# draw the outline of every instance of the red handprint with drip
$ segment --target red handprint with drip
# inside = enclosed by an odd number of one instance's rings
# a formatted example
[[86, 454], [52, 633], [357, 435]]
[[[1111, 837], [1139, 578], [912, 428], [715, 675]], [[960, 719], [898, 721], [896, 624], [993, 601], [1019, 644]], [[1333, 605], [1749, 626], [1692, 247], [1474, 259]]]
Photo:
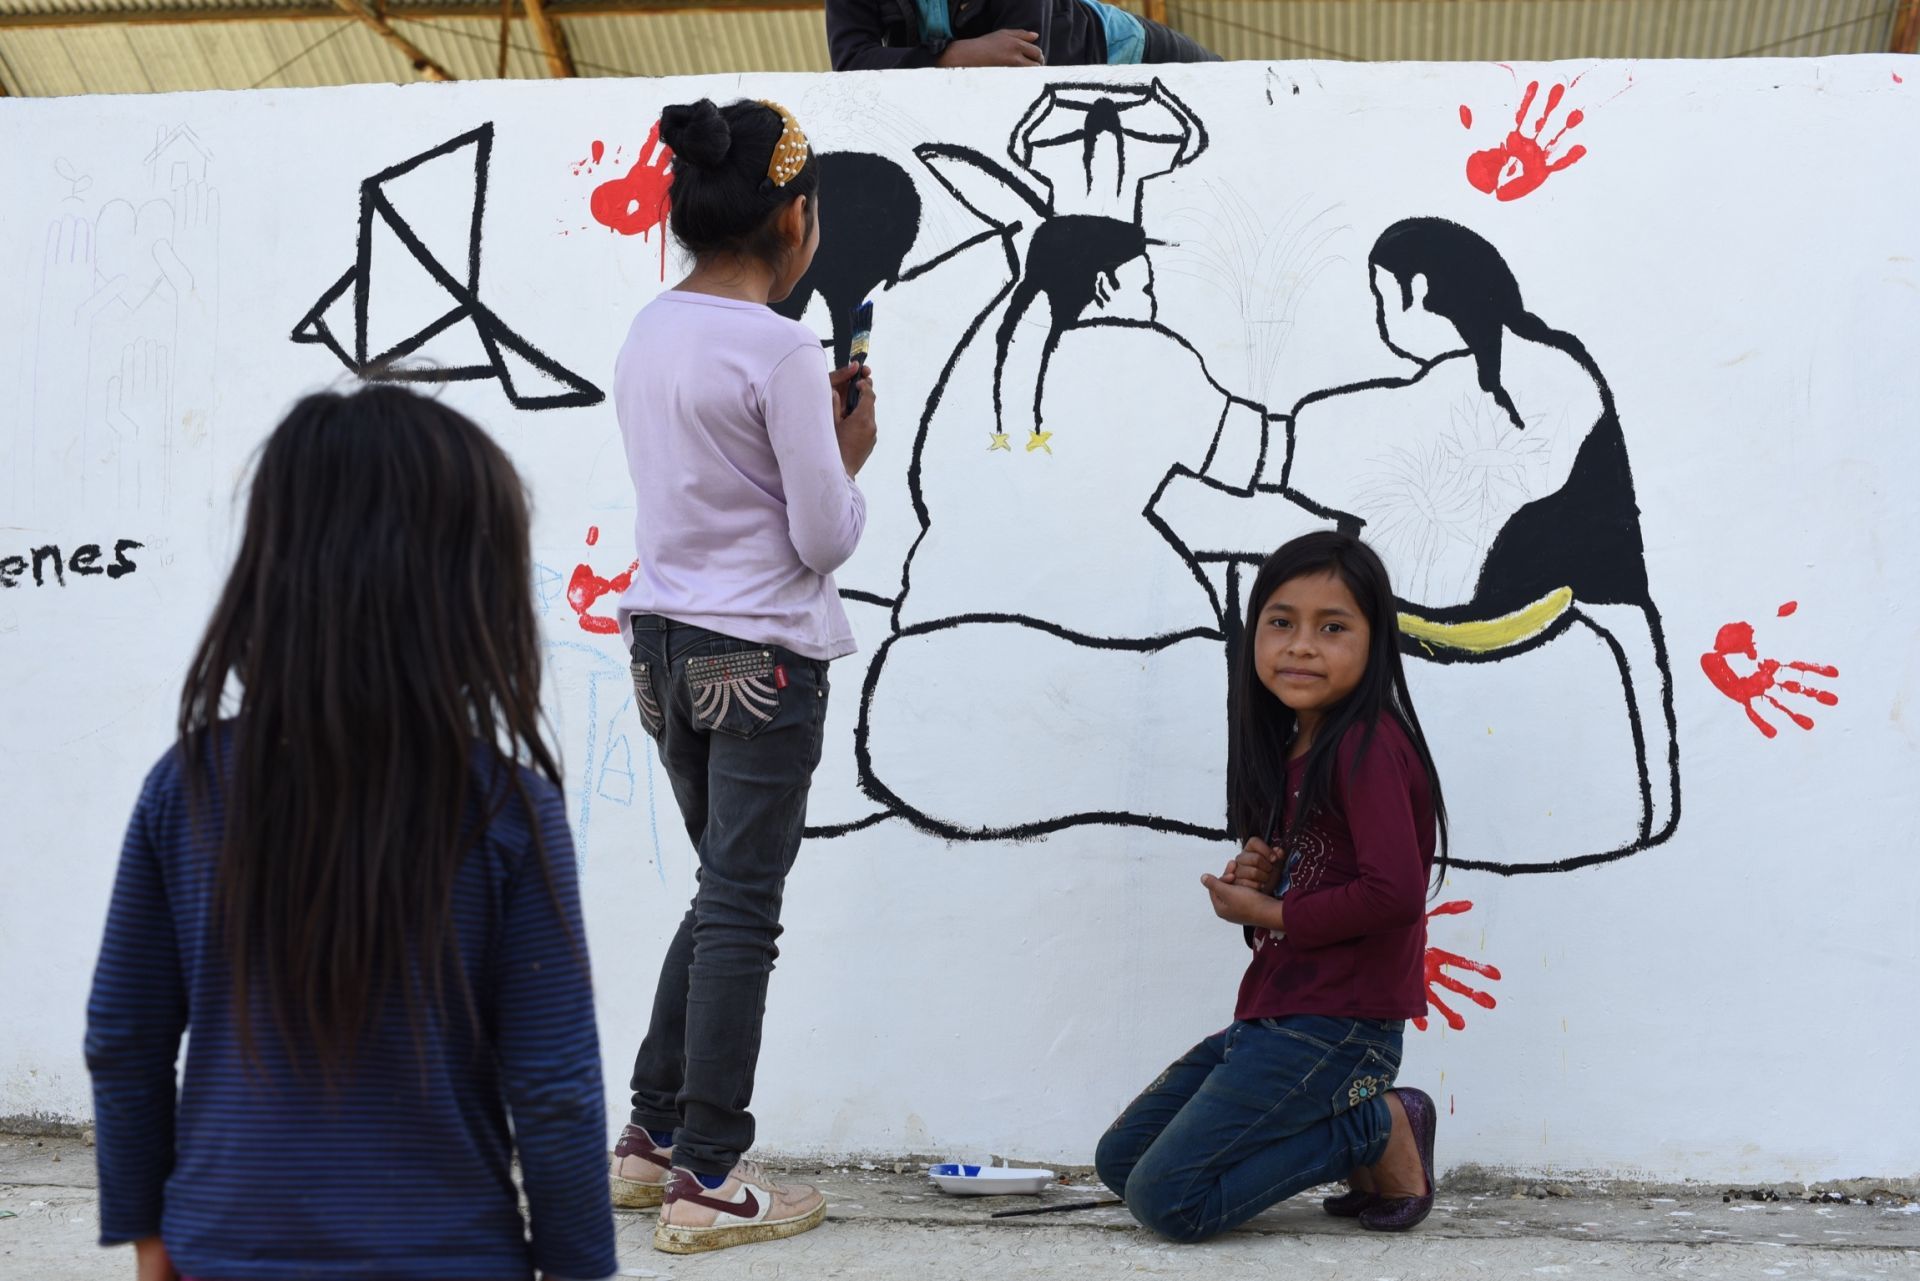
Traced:
[[[592, 215], [597, 222], [620, 234], [648, 237], [653, 230], [665, 223], [670, 211], [671, 149], [659, 142], [660, 126], [656, 120], [629, 173], [596, 186], [591, 195], [589, 205]], [[661, 245], [661, 273], [664, 280], [666, 255], [666, 238], [663, 234]], [[603, 144], [595, 143], [597, 161]]]
[[[581, 630], [596, 634], [616, 634], [620, 628], [615, 619], [588, 612], [602, 597], [610, 593], [617, 596], [629, 587], [640, 562], [636, 558], [624, 572], [610, 579], [600, 578], [585, 562], [575, 566], [566, 590], [566, 599], [578, 616]], [[590, 547], [598, 543], [599, 527], [591, 526], [585, 540]]]
[[[1815, 727], [1815, 720], [1781, 702], [1774, 690], [1827, 706], [1837, 705], [1838, 695], [1782, 673], [1799, 673], [1830, 679], [1839, 677], [1838, 667], [1797, 661], [1787, 662], [1759, 658], [1753, 625], [1745, 622], [1732, 622], [1720, 627], [1713, 649], [1700, 657], [1703, 670], [1715, 687], [1742, 706], [1753, 725], [1768, 739], [1776, 737], [1779, 730], [1759, 713], [1756, 704], [1764, 700], [1804, 731]], [[1755, 666], [1745, 675], [1735, 671], [1730, 659], [1740, 656]], [[1788, 617], [1796, 611], [1798, 602], [1789, 602], [1780, 607], [1778, 617]]]
[[[1445, 971], [1464, 970], [1492, 981], [1501, 980], [1499, 968], [1439, 948], [1429, 947], [1425, 953], [1425, 981], [1427, 1002], [1443, 1017], [1450, 1028], [1456, 1031], [1465, 1029], [1465, 1019], [1442, 999], [1437, 988], [1463, 996], [1483, 1009], [1494, 1009], [1498, 1003], [1491, 994], [1471, 987]], [[1471, 901], [1457, 900], [1436, 905], [1427, 915], [1428, 921], [1437, 916], [1462, 914], [1474, 907]], [[1426, 1016], [1413, 1019], [1414, 1027], [1424, 1031], [1429, 1024]]]
[[[1585, 117], [1583, 110], [1573, 109], [1555, 134], [1542, 143], [1542, 136], [1571, 86], [1557, 83], [1550, 87], [1543, 109], [1527, 133], [1527, 118], [1541, 87], [1538, 80], [1529, 83], [1515, 118], [1515, 126], [1500, 146], [1473, 153], [1466, 162], [1466, 174], [1473, 187], [1504, 202], [1518, 199], [1539, 188], [1549, 176], [1578, 162], [1586, 153], [1585, 147], [1576, 143], [1561, 154], [1554, 153], [1568, 132], [1581, 124]], [[1459, 110], [1463, 126], [1471, 129], [1472, 113], [1464, 104]]]

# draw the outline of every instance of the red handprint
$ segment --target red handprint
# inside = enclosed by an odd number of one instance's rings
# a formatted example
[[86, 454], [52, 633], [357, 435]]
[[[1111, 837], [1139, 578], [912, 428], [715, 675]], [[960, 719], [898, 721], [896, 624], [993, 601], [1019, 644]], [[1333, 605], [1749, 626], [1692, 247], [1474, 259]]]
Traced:
[[[1804, 731], [1814, 728], [1815, 720], [1783, 704], [1772, 691], [1776, 689], [1831, 707], [1838, 703], [1838, 695], [1793, 679], [1781, 679], [1781, 671], [1804, 673], [1830, 679], [1840, 676], [1837, 667], [1796, 661], [1787, 663], [1758, 657], [1754, 628], [1747, 622], [1732, 622], [1720, 627], [1713, 650], [1701, 656], [1702, 667], [1709, 680], [1725, 695], [1741, 704], [1751, 722], [1766, 738], [1774, 738], [1779, 731], [1758, 713], [1755, 704], [1763, 698]], [[1728, 660], [1736, 654], [1756, 664], [1752, 671], [1744, 675], [1736, 673]], [[1780, 618], [1794, 614], [1798, 603], [1789, 601], [1778, 610]]]
[[[625, 571], [611, 579], [598, 577], [589, 565], [582, 563], [575, 566], [566, 590], [566, 598], [578, 616], [581, 630], [596, 634], [616, 634], [620, 628], [616, 620], [588, 612], [601, 597], [609, 593], [618, 594], [624, 592], [630, 585], [639, 563], [636, 558]], [[585, 540], [588, 546], [596, 545], [599, 534], [598, 526], [591, 526]]]
[[[1571, 86], [1556, 83], [1550, 88], [1544, 108], [1528, 133], [1524, 133], [1526, 118], [1540, 88], [1538, 80], [1530, 82], [1515, 117], [1515, 127], [1500, 146], [1472, 153], [1466, 164], [1466, 174], [1473, 187], [1506, 202], [1525, 196], [1540, 187], [1551, 174], [1571, 166], [1586, 154], [1585, 146], [1575, 145], [1556, 158], [1554, 150], [1567, 133], [1585, 119], [1583, 110], [1572, 110], [1559, 130], [1543, 144], [1541, 136]], [[1459, 110], [1463, 126], [1471, 128], [1472, 112], [1463, 105]]]
[[[1429, 947], [1425, 953], [1425, 980], [1427, 1001], [1443, 1017], [1450, 1028], [1456, 1031], [1464, 1029], [1465, 1019], [1446, 1004], [1436, 989], [1442, 988], [1465, 997], [1484, 1009], [1494, 1009], [1498, 1003], [1492, 995], [1472, 988], [1444, 971], [1451, 969], [1466, 970], [1493, 981], [1501, 980], [1498, 967], [1469, 959], [1444, 949]], [[1426, 915], [1430, 921], [1434, 916], [1462, 914], [1472, 909], [1472, 901], [1456, 900], [1437, 905]], [[1424, 1031], [1429, 1024], [1426, 1016], [1413, 1019], [1414, 1027]]]
[[[620, 234], [649, 237], [652, 230], [665, 222], [670, 210], [671, 150], [659, 141], [660, 126], [657, 120], [652, 127], [633, 167], [625, 176], [613, 179], [596, 187], [590, 196], [590, 209], [596, 221]], [[666, 257], [666, 239], [664, 235], [661, 244], [661, 275], [664, 280]]]

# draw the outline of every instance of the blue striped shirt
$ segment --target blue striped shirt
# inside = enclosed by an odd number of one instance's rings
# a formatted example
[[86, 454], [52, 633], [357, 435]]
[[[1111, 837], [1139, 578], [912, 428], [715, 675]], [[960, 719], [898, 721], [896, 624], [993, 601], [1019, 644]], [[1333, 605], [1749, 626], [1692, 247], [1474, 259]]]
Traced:
[[[244, 1066], [231, 1008], [230, 968], [214, 916], [213, 876], [223, 816], [217, 791], [199, 824], [189, 824], [185, 775], [172, 753], [149, 773], [125, 839], [89, 1005], [86, 1056], [94, 1084], [102, 1244], [160, 1235], [183, 1275], [223, 1279], [448, 1278], [525, 1281], [536, 1267], [558, 1278], [605, 1278], [617, 1269], [606, 1163], [607, 1128], [598, 1041], [572, 845], [560, 794], [550, 784], [527, 773], [533, 816], [515, 801], [503, 807], [456, 875], [451, 903], [461, 958], [480, 1016], [480, 1036], [454, 1011], [423, 1026], [423, 1059], [398, 996], [366, 1026], [350, 1072], [328, 1094], [312, 1064], [297, 1076], [262, 995], [251, 1006], [258, 1066]], [[531, 1221], [530, 1239], [510, 1169], [517, 1153]], [[191, 1031], [177, 1097], [175, 1064], [184, 1031]], [[553, 888], [533, 855], [536, 822]]]

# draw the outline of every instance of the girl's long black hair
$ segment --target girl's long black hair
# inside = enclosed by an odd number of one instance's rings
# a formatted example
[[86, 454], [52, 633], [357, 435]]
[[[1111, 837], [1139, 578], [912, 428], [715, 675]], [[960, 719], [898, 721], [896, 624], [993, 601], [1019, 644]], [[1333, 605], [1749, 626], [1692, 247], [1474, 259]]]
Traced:
[[269, 437], [256, 462], [239, 553], [187, 675], [176, 727], [197, 810], [216, 790], [225, 805], [214, 890], [244, 1054], [257, 1060], [251, 1007], [262, 996], [291, 1059], [336, 1080], [378, 1010], [404, 1004], [417, 1049], [456, 991], [472, 1028], [478, 1026], [451, 919], [454, 876], [495, 810], [516, 795], [532, 821], [522, 766], [559, 785], [559, 767], [543, 736], [539, 701], [543, 650], [532, 601], [528, 498], [512, 462], [479, 426], [447, 406], [398, 387], [373, 385], [351, 393], [303, 398]]
[[1386, 568], [1376, 553], [1360, 539], [1342, 532], [1322, 531], [1295, 538], [1271, 554], [1259, 569], [1247, 598], [1244, 629], [1232, 660], [1230, 691], [1228, 827], [1237, 844], [1253, 837], [1271, 841], [1279, 824], [1296, 715], [1261, 683], [1256, 670], [1254, 632], [1266, 603], [1281, 585], [1297, 577], [1335, 573], [1351, 593], [1371, 627], [1367, 666], [1352, 694], [1328, 712], [1307, 752], [1299, 803], [1290, 808], [1282, 841], [1290, 846], [1314, 814], [1332, 806], [1334, 764], [1349, 733], [1359, 731], [1358, 753], [1368, 751], [1376, 725], [1390, 716], [1410, 739], [1426, 774], [1438, 827], [1436, 885], [1448, 867], [1448, 819], [1438, 774], [1411, 700], [1404, 673], [1396, 604]]

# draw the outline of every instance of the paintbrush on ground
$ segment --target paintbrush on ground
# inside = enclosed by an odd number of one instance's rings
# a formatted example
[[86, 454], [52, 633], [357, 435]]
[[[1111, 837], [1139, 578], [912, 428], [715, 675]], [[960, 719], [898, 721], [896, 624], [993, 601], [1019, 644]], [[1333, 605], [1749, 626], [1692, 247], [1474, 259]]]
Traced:
[[1116, 1197], [1106, 1199], [1068, 1202], [1032, 1207], [1008, 1209], [992, 1212], [990, 1218], [999, 1218], [1016, 1217], [1050, 1213], [1074, 1211], [1120, 1205], [1122, 1201]]
[[[870, 348], [873, 303], [869, 299], [858, 306], [852, 311], [850, 361], [857, 369], [865, 366]], [[847, 413], [852, 413], [859, 401], [859, 377], [857, 371], [855, 378], [848, 386], [845, 399]]]

